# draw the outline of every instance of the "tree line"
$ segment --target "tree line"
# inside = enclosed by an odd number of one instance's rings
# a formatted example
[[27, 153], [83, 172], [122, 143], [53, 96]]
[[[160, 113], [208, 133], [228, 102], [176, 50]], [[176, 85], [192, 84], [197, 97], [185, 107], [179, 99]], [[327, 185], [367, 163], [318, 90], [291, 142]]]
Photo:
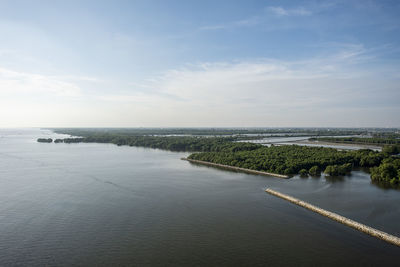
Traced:
[[[241, 139], [233, 136], [225, 137], [174, 136], [143, 136], [100, 132], [83, 137], [75, 138], [54, 139], [54, 143], [110, 143], [118, 145], [138, 146], [183, 152], [195, 152], [188, 157], [194, 159], [238, 167], [287, 175], [318, 176], [321, 172], [333, 176], [344, 175], [351, 172], [356, 167], [366, 167], [371, 168], [371, 177], [372, 181], [389, 183], [393, 185], [399, 184], [400, 178], [399, 173], [400, 159], [396, 159], [396, 155], [400, 153], [400, 145], [384, 146], [381, 152], [364, 149], [353, 151], [340, 151], [334, 148], [312, 147], [293, 145], [268, 147], [257, 144], [242, 142], [234, 142]], [[52, 142], [52, 139], [39, 138], [37, 142]]]
[[39, 138], [38, 137], [37, 142], [46, 143], [52, 143], [53, 141], [53, 139], [51, 138]]
[[281, 146], [261, 147], [257, 149], [249, 151], [225, 152], [211, 152], [195, 153], [189, 156], [189, 158], [245, 168], [281, 174], [290, 175], [300, 174], [305, 175], [307, 174], [316, 175], [323, 171], [330, 175], [341, 175], [350, 171], [354, 167], [370, 167], [379, 165], [382, 157], [379, 152], [375, 152], [371, 150], [345, 151], [340, 151], [334, 148], [314, 147], [310, 147], [294, 145]]
[[58, 143], [111, 143], [120, 146], [124, 145], [145, 147], [161, 149], [180, 152], [209, 151], [231, 151], [229, 152], [253, 150], [262, 146], [257, 144], [242, 142], [233, 142], [240, 140], [240, 137], [208, 137], [186, 136], [139, 136], [133, 135], [133, 136], [114, 134], [96, 134], [85, 137], [57, 139], [53, 142]]
[[368, 129], [330, 128], [53, 128], [52, 130], [57, 133], [74, 135], [75, 136], [87, 137], [96, 134], [102, 134], [125, 135], [129, 136], [136, 135], [140, 136], [143, 135], [152, 135], [156, 136], [163, 135], [205, 135], [216, 136], [237, 135], [278, 134], [282, 134], [283, 137], [287, 134], [304, 134], [316, 136], [333, 135], [347, 135], [368, 134]]
[[400, 139], [398, 138], [390, 138], [370, 137], [322, 137], [318, 138], [310, 138], [311, 141], [321, 141], [339, 143], [343, 143], [362, 144], [380, 145], [395, 144], [400, 144]]
[[205, 161], [238, 167], [281, 174], [290, 175], [300, 174], [302, 176], [316, 176], [320, 175], [322, 171], [329, 176], [339, 176], [347, 174], [357, 167], [364, 167], [371, 168], [371, 177], [372, 181], [377, 181], [396, 185], [400, 184], [400, 160], [397, 156], [400, 150], [400, 145], [392, 146], [385, 146], [381, 152], [374, 151], [367, 149], [363, 149], [355, 151], [340, 151], [334, 148], [314, 147], [310, 147], [294, 145], [289, 146], [281, 146], [261, 147], [255, 150], [230, 152], [223, 151], [219, 152], [206, 152], [190, 154], [189, 158], [192, 159]]

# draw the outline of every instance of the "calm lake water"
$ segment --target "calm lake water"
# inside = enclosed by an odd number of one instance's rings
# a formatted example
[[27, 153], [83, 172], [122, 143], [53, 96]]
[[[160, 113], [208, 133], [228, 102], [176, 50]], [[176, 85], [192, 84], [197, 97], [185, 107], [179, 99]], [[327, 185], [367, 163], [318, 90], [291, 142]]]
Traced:
[[[293, 145], [293, 144], [302, 146], [319, 147], [335, 148], [341, 150], [349, 150], [370, 149], [376, 151], [381, 151], [381, 147], [375, 145], [359, 144], [345, 144], [345, 145], [337, 143], [321, 142], [317, 141], [312, 143], [311, 142], [307, 142], [309, 138], [314, 138], [319, 136], [305, 136], [283, 137], [278, 137], [270, 136], [265, 138], [252, 140], [241, 140], [237, 142], [248, 142], [257, 144], [261, 144], [269, 146], [272, 144], [277, 145]], [[323, 136], [326, 137], [360, 137], [360, 135], [348, 135], [346, 136]]]
[[33, 129], [2, 129], [0, 136], [0, 266], [294, 266], [399, 266], [400, 248], [371, 237], [263, 192], [269, 187], [400, 237], [400, 190], [385, 190], [371, 184], [368, 175], [362, 172], [355, 172], [350, 176], [335, 179], [317, 178], [293, 178], [288, 180], [231, 172], [208, 167], [194, 165], [179, 159], [189, 154], [149, 149], [100, 144], [44, 144], [35, 142], [37, 138], [60, 136], [45, 130]]

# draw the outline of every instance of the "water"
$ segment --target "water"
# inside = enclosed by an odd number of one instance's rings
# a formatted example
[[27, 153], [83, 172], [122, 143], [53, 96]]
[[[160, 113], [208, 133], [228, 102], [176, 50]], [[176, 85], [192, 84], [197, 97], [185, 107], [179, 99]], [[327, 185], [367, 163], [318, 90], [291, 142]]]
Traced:
[[400, 237], [399, 210], [400, 191], [383, 189], [371, 184], [367, 174], [353, 171], [353, 175], [337, 179], [313, 178], [304, 179], [296, 177], [288, 180], [231, 172], [208, 167], [194, 165], [179, 159], [187, 154], [150, 149], [98, 144], [46, 144], [34, 142], [39, 137], [57, 137], [52, 132], [35, 129], [0, 130], [0, 266], [257, 266], [277, 265], [282, 266], [356, 266], [381, 265], [394, 266], [398, 264], [399, 248], [364, 234], [265, 193], [265, 188], [270, 187]]
[[352, 150], [369, 149], [375, 151], [381, 151], [382, 149], [381, 147], [368, 145], [344, 144], [346, 145], [335, 144], [331, 143], [332, 144], [327, 144], [316, 142], [315, 143], [307, 142], [302, 143], [300, 142], [284, 142], [280, 143], [275, 143], [275, 145], [296, 145], [303, 146], [316, 147], [335, 148], [341, 150]]
[[[305, 136], [283, 137], [277, 137], [271, 136], [266, 138], [251, 140], [241, 140], [237, 142], [247, 142], [269, 146], [272, 144], [277, 145], [295, 145], [315, 147], [321, 147], [334, 148], [342, 150], [349, 150], [370, 149], [376, 151], [382, 151], [381, 147], [372, 145], [362, 144], [344, 144], [328, 142], [323, 142], [317, 141], [313, 142], [309, 142], [308, 139], [318, 137], [320, 136]], [[323, 136], [326, 137], [363, 137], [367, 138], [367, 136], [355, 135], [346, 135], [344, 136]]]

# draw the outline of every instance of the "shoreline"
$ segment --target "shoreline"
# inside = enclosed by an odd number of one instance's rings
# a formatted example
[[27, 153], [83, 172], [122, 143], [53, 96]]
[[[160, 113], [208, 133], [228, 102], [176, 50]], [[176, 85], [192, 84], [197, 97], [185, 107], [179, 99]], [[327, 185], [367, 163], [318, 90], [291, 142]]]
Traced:
[[289, 179], [290, 177], [286, 175], [279, 174], [266, 172], [243, 168], [232, 166], [215, 163], [198, 160], [195, 160], [187, 158], [181, 158], [181, 160], [185, 160], [194, 163], [196, 163], [209, 166], [218, 167], [232, 170], [244, 172], [250, 174], [254, 174], [259, 175], [270, 176], [285, 179]]
[[265, 192], [280, 198], [307, 209], [338, 222], [364, 233], [382, 240], [397, 246], [400, 246], [400, 238], [398, 237], [376, 229], [371, 227], [347, 218], [338, 214], [331, 212], [313, 205], [301, 200], [268, 188]]
[[[313, 141], [306, 140], [302, 141], [293, 141], [293, 143], [306, 144], [325, 145], [337, 146], [354, 147], [359, 147], [367, 149], [382, 149], [383, 146], [380, 146], [376, 144], [357, 143], [350, 143], [336, 142], [318, 141]], [[292, 142], [287, 142], [290, 143]]]

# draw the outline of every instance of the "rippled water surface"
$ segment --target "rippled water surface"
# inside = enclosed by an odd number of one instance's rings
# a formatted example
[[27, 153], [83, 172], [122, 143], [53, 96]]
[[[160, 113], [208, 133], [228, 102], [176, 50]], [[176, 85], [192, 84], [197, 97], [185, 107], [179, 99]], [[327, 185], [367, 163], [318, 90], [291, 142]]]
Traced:
[[287, 180], [232, 172], [196, 165], [179, 159], [187, 154], [150, 149], [98, 144], [42, 144], [35, 141], [38, 137], [52, 137], [59, 136], [48, 131], [36, 129], [2, 129], [0, 136], [0, 266], [232, 266], [338, 266], [398, 265], [399, 248], [332, 221], [326, 218], [267, 194], [263, 191], [269, 187], [390, 233], [400, 236], [400, 191], [382, 189], [370, 183], [369, 176], [362, 172], [355, 172], [350, 176], [335, 179], [317, 178], [294, 178]]

